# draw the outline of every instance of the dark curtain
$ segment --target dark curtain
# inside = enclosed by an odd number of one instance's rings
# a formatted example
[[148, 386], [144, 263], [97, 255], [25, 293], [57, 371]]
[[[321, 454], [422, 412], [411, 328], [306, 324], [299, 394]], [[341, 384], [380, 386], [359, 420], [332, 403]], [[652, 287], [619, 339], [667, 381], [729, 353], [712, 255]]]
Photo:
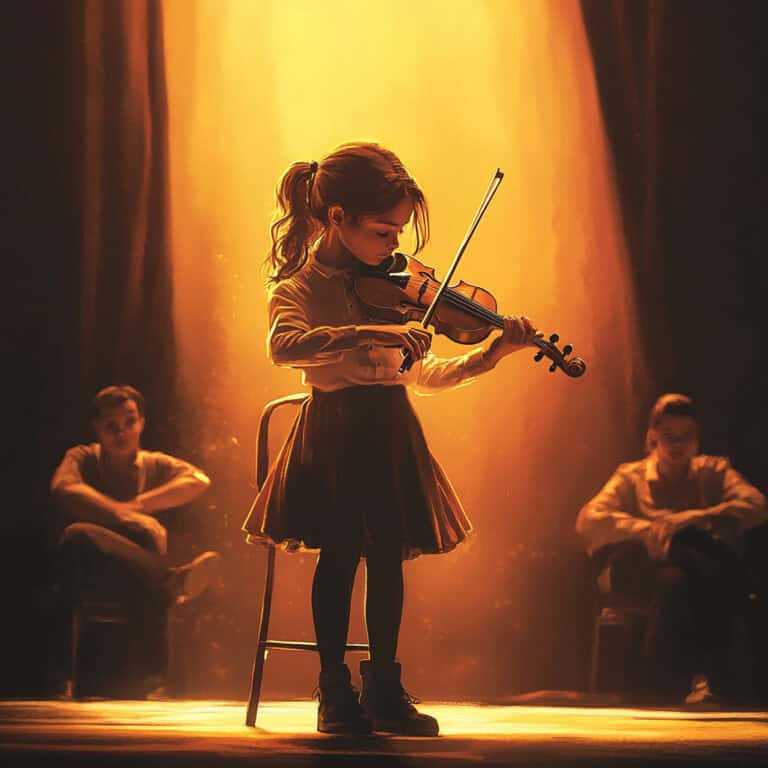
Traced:
[[760, 22], [762, 2], [710, 0], [580, 0], [592, 52], [605, 124], [610, 140], [643, 331], [657, 391], [685, 391], [697, 399], [702, 414], [704, 450], [726, 454], [764, 490], [768, 484], [768, 451], [766, 447], [766, 383], [763, 340], [766, 273], [764, 146], [765, 141], [764, 26]]
[[80, 309], [81, 391], [88, 394], [103, 384], [119, 380], [132, 382], [150, 395], [158, 425], [165, 429], [162, 416], [172, 410], [174, 359], [168, 219], [167, 116], [160, 2], [150, 0], [111, 2], [84, 0], [82, 81], [84, 85], [82, 147], [83, 209], [82, 272]]
[[168, 224], [167, 123], [160, 3], [149, 0], [22, 0], [3, 3], [0, 27], [4, 82], [2, 224], [6, 340], [4, 381], [7, 431], [3, 444], [2, 577], [3, 619], [0, 696], [45, 693], [50, 594], [49, 480], [66, 447], [90, 440], [86, 415], [89, 399], [103, 385], [128, 382], [143, 390], [150, 406], [146, 442], [156, 449], [174, 449], [174, 352]]

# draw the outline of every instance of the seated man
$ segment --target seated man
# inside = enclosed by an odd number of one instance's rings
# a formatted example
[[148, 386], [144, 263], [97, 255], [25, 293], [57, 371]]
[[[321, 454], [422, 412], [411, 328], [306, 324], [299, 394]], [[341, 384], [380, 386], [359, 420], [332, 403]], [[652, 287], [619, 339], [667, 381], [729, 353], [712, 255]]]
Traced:
[[690, 397], [665, 393], [652, 408], [647, 433], [645, 459], [621, 465], [599, 493], [580, 510], [575, 529], [587, 540], [589, 553], [603, 569], [598, 581], [602, 590], [633, 599], [650, 610], [645, 639], [649, 691], [659, 703], [682, 703], [692, 678], [694, 685], [686, 700], [690, 705], [715, 700], [715, 694], [738, 696], [740, 692], [729, 690], [725, 664], [736, 616], [743, 615], [750, 590], [744, 565], [744, 533], [768, 521], [765, 497], [732, 468], [726, 458], [699, 454], [699, 423]]
[[71, 619], [71, 611], [81, 598], [121, 600], [140, 621], [142, 639], [149, 649], [145, 666], [147, 679], [163, 674], [165, 665], [167, 610], [173, 602], [187, 600], [201, 593], [215, 579], [220, 559], [216, 553], [206, 552], [184, 567], [170, 568], [166, 560], [167, 531], [154, 514], [186, 504], [200, 496], [211, 484], [207, 476], [193, 465], [163, 453], [141, 450], [140, 439], [145, 423], [145, 403], [142, 394], [130, 386], [111, 386], [100, 391], [92, 401], [91, 420], [98, 442], [69, 449], [52, 477], [51, 490], [63, 515], [64, 526], [58, 541], [58, 579], [64, 601], [64, 612]]

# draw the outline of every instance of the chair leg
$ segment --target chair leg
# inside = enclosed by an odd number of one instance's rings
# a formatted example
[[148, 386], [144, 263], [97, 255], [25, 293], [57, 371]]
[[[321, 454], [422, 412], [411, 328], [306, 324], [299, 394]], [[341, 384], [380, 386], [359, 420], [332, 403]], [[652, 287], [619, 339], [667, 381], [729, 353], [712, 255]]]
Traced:
[[589, 684], [589, 692], [593, 694], [598, 692], [599, 661], [600, 649], [601, 616], [597, 615], [593, 627], [593, 635], [591, 652]]
[[617, 614], [609, 609], [604, 609], [596, 620], [592, 651], [592, 658], [590, 674], [590, 693], [617, 693], [625, 695], [631, 692], [636, 681], [631, 677], [633, 665], [637, 665], [636, 626], [631, 615], [621, 613]]
[[78, 658], [79, 652], [79, 645], [82, 626], [82, 606], [79, 600], [73, 612], [71, 621], [70, 664], [71, 686], [73, 697], [77, 698], [79, 694], [79, 662]]
[[167, 691], [172, 698], [185, 698], [188, 688], [188, 656], [185, 652], [181, 642], [189, 623], [189, 616], [185, 615], [184, 606], [176, 602], [169, 607], [166, 622], [165, 640], [166, 644], [165, 655], [165, 674]]
[[266, 655], [266, 649], [259, 644], [253, 666], [251, 690], [246, 717], [246, 725], [249, 727], [255, 727], [255, 725], [260, 697], [260, 691], [263, 675], [264, 664]]
[[257, 648], [253, 668], [251, 688], [246, 715], [246, 725], [254, 728], [256, 720], [260, 696], [260, 691], [267, 648], [266, 647], [273, 589], [275, 564], [275, 550], [273, 546], [269, 546], [268, 551], [265, 583], [259, 627]]

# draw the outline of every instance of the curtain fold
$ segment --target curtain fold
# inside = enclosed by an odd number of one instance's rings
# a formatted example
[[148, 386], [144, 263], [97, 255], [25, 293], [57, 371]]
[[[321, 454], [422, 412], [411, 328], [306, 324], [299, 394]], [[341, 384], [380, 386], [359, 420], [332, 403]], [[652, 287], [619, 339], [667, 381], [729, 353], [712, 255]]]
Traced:
[[82, 295], [80, 317], [82, 355], [81, 390], [90, 394], [99, 387], [114, 381], [127, 381], [144, 390], [154, 404], [155, 425], [163, 428], [162, 416], [174, 409], [175, 349], [172, 318], [172, 291], [168, 223], [168, 185], [167, 106], [163, 52], [161, 3], [144, 0], [120, 0], [106, 4], [98, 0], [84, 0], [83, 11], [83, 234]]
[[[617, 184], [621, 200], [621, 216], [630, 253], [630, 263], [637, 296], [641, 304], [653, 294], [662, 267], [658, 255], [657, 211], [659, 146], [658, 102], [659, 46], [664, 14], [664, 0], [651, 0], [641, 3], [633, 3], [622, 0], [581, 0], [582, 11], [593, 57], [603, 116], [612, 146]], [[655, 334], [664, 324], [651, 327], [647, 316], [643, 323], [646, 343], [652, 348]]]
[[762, 2], [748, 0], [737, 3], [687, 0], [580, 0], [597, 76], [601, 107], [611, 145], [640, 318], [649, 351], [648, 358], [657, 391], [685, 390], [699, 399], [708, 450], [728, 454], [758, 483], [768, 484], [768, 456], [763, 446], [768, 414], [761, 404], [768, 381], [761, 371], [763, 289], [766, 280], [763, 175], [766, 127], [763, 84], [764, 48], [760, 18]]

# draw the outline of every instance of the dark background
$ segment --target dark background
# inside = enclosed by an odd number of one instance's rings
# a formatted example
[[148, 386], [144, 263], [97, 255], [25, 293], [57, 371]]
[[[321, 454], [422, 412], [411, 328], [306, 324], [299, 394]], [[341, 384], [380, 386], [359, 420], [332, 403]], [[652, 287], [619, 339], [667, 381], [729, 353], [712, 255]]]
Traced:
[[[50, 561], [48, 481], [65, 448], [84, 438], [87, 401], [99, 387], [117, 380], [132, 381], [147, 394], [156, 416], [148, 425], [145, 443], [195, 459], [193, 445], [180, 445], [175, 425], [178, 412], [166, 222], [167, 196], [165, 110], [160, 3], [143, 0], [108, 3], [5, 0], [0, 11], [3, 88], [1, 214], [5, 300], [4, 409], [2, 542], [2, 656], [0, 660], [0, 696], [35, 696], [51, 692], [46, 668]], [[764, 62], [760, 2], [581, 0], [615, 165], [643, 339], [656, 392], [682, 391], [697, 399], [704, 426], [703, 443], [707, 452], [726, 454], [764, 492], [768, 486], [763, 328], [765, 297]], [[133, 137], [122, 117], [131, 95], [126, 88], [126, 59], [146, 69], [147, 99], [154, 117], [148, 140], [158, 161], [146, 191], [139, 197], [132, 183], [136, 162], [125, 149]], [[122, 34], [127, 18], [146, 14], [148, 34], [138, 43]], [[146, 234], [131, 251], [119, 247], [139, 223]], [[85, 29], [96, 24], [100, 45], [87, 44]], [[571, 531], [564, 532], [564, 549], [573, 548]], [[586, 679], [586, 668], [562, 684]], [[547, 679], [539, 687], [559, 687], [557, 679]], [[553, 619], [545, 631], [563, 632]], [[590, 642], [586, 635], [575, 643], [583, 650]], [[584, 653], [570, 663], [585, 666]], [[135, 291], [137, 268], [142, 290]], [[587, 618], [579, 632], [590, 632]]]

